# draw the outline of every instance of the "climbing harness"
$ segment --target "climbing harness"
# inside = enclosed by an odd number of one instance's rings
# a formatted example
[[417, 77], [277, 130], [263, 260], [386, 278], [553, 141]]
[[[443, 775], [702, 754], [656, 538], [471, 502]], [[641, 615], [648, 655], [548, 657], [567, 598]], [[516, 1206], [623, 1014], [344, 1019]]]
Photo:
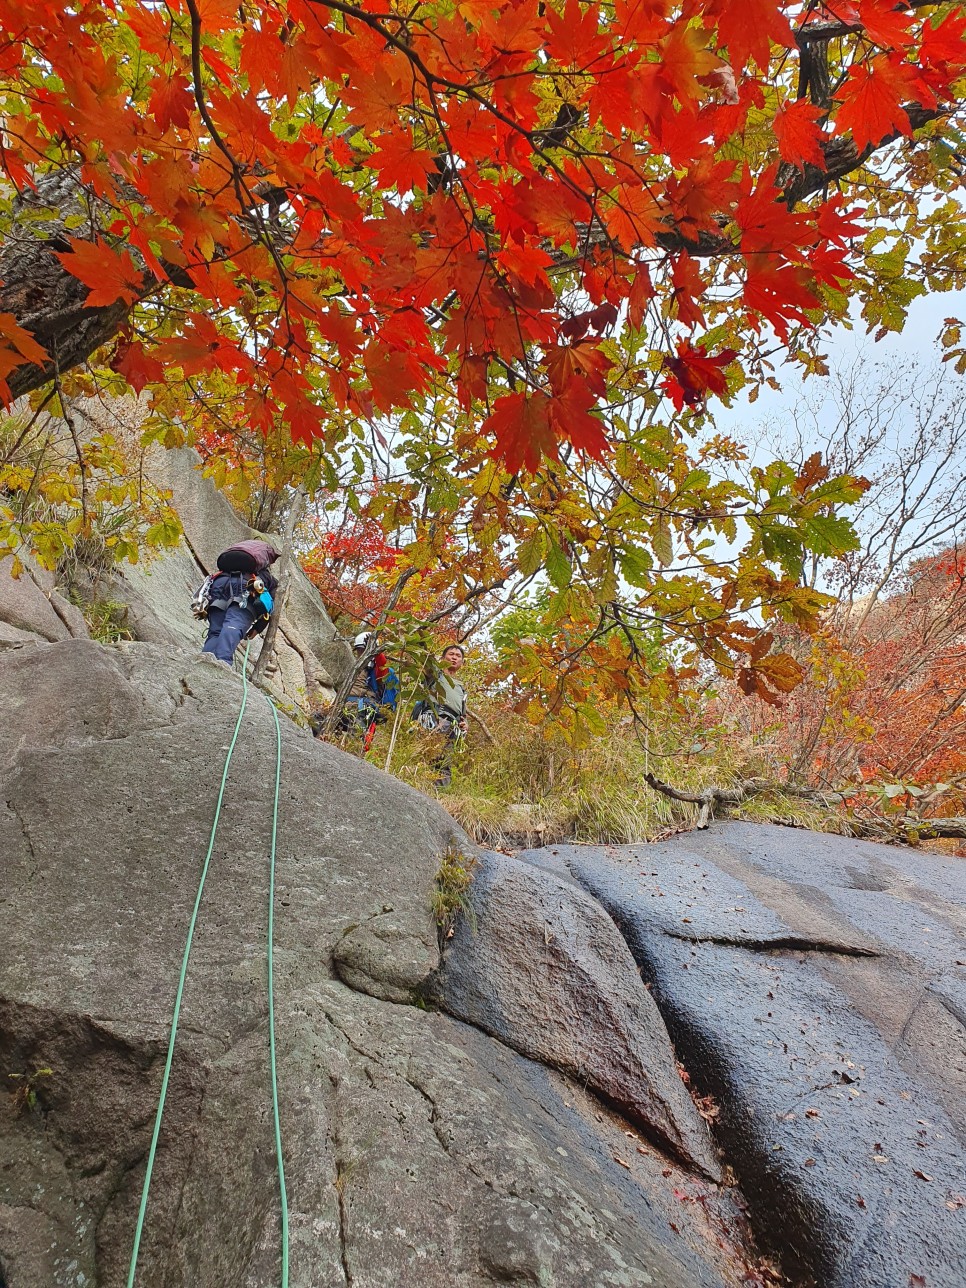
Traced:
[[[199, 620], [206, 620], [212, 607], [226, 610], [232, 603], [250, 609], [255, 615], [257, 623], [269, 618], [274, 604], [273, 597], [261, 575], [236, 572], [228, 573], [221, 572], [208, 576], [194, 594], [191, 603], [192, 614]], [[223, 580], [224, 584], [215, 587], [214, 582]]]
[[[173, 1059], [185, 983], [195, 930], [219, 822], [231, 762], [247, 704], [249, 683], [246, 669], [249, 649], [246, 649], [242, 670], [243, 690], [242, 700], [226, 757], [217, 798], [214, 817], [188, 929], [176, 993], [166, 1059], [137, 1220], [126, 1288], [134, 1288], [137, 1261]], [[281, 1288], [289, 1288], [289, 1251], [288, 1210], [278, 1100], [273, 973], [274, 903], [277, 837], [281, 760], [281, 731], [276, 708], [267, 694], [263, 694], [273, 714], [276, 736], [276, 761], [270, 849], [267, 945], [267, 977], [270, 1063], [275, 1147], [280, 1193], [281, 1221]]]

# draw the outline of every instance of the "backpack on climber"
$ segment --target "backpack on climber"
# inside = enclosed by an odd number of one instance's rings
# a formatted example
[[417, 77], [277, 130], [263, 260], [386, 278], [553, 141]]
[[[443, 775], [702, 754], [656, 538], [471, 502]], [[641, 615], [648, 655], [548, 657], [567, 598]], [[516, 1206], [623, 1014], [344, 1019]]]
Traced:
[[280, 556], [278, 551], [265, 540], [252, 539], [238, 543], [221, 553], [217, 560], [217, 572], [207, 577], [192, 599], [191, 609], [195, 617], [208, 621], [208, 632], [203, 649], [231, 667], [236, 648], [243, 638], [250, 638], [264, 630], [268, 623], [274, 603], [273, 596], [278, 584], [268, 569]]

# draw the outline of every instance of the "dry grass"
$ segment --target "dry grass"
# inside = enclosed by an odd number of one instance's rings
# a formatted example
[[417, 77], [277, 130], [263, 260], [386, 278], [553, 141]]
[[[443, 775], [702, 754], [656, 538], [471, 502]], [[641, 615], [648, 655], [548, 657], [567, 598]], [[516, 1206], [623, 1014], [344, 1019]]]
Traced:
[[[390, 771], [427, 794], [437, 794], [447, 809], [477, 843], [493, 848], [518, 849], [565, 841], [618, 844], [641, 842], [695, 824], [697, 807], [671, 800], [647, 787], [642, 777], [648, 768], [680, 789], [697, 792], [710, 785], [729, 786], [756, 771], [746, 763], [724, 764], [720, 753], [682, 754], [679, 747], [695, 745], [694, 730], [671, 727], [670, 721], [646, 752], [628, 727], [619, 726], [581, 750], [568, 746], [563, 738], [496, 707], [482, 711], [492, 742], [471, 722], [469, 738], [454, 758], [452, 786], [437, 793], [432, 763], [439, 750], [438, 742], [404, 720], [397, 734]], [[801, 800], [778, 797], [757, 797], [744, 804], [735, 815], [752, 820], [781, 822], [817, 830], [838, 830], [835, 812]], [[373, 763], [385, 768], [391, 729], [382, 726], [367, 757]]]

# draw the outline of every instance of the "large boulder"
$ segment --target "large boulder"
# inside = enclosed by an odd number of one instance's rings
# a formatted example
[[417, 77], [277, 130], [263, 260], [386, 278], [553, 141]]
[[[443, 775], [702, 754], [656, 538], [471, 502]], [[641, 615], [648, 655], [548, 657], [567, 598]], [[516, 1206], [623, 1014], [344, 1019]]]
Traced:
[[688, 1165], [720, 1180], [706, 1126], [684, 1088], [662, 1016], [644, 985], [626, 944], [600, 904], [571, 883], [495, 852], [483, 856], [471, 892], [472, 916], [463, 919], [446, 950], [443, 964], [431, 991], [449, 1013], [483, 1029], [524, 1054], [567, 1073], [595, 1090]]
[[[190, 614], [191, 597], [209, 571], [215, 571], [218, 553], [239, 541], [261, 535], [246, 525], [212, 481], [202, 474], [200, 456], [191, 448], [142, 447], [139, 431], [146, 409], [136, 400], [119, 400], [105, 421], [105, 409], [93, 401], [84, 409], [89, 432], [107, 431], [120, 433], [129, 454], [141, 453], [139, 468], [158, 490], [167, 494], [182, 523], [183, 536], [173, 548], [153, 551], [144, 546], [138, 563], [84, 570], [79, 562], [74, 570], [71, 594], [103, 605], [108, 602], [118, 627], [130, 638], [164, 647], [200, 651], [207, 628]], [[287, 599], [267, 676], [267, 684], [289, 709], [307, 715], [330, 702], [352, 662], [350, 647], [338, 635], [319, 594], [297, 564], [293, 564]], [[21, 551], [22, 576], [13, 577], [13, 557], [0, 560], [0, 648], [34, 642], [90, 637], [84, 616], [54, 575]], [[254, 643], [252, 657], [257, 657], [261, 643]]]
[[560, 868], [599, 898], [620, 926], [653, 992], [695, 1088], [717, 1102], [716, 1138], [740, 1180], [758, 1230], [794, 1281], [834, 1288], [955, 1288], [966, 1281], [966, 1006], [964, 1002], [966, 867], [964, 861], [796, 830], [731, 823], [655, 845], [620, 847], [557, 846], [524, 857]]
[[[290, 1225], [290, 1288], [479, 1288], [490, 1284], [552, 1285], [556, 1288], [718, 1288], [745, 1283], [753, 1272], [735, 1193], [697, 1177], [576, 1081], [423, 1004], [420, 995], [440, 959], [430, 895], [442, 854], [469, 844], [439, 805], [283, 721], [275, 924], [277, 1067]], [[141, 643], [106, 648], [84, 640], [9, 649], [0, 659], [0, 845], [0, 1077], [16, 1093], [0, 1103], [0, 1281], [8, 1288], [120, 1288], [127, 1274], [185, 940], [226, 755], [242, 699], [241, 680], [215, 662]], [[275, 723], [267, 700], [253, 689], [241, 723], [197, 924], [137, 1270], [138, 1288], [261, 1288], [279, 1278], [280, 1200], [273, 1145], [266, 1002], [268, 853], [275, 772]]]
[[[205, 628], [193, 620], [188, 609], [192, 593], [208, 572], [214, 571], [219, 553], [239, 541], [265, 535], [247, 527], [212, 481], [203, 475], [199, 455], [191, 448], [151, 451], [145, 466], [155, 484], [168, 491], [183, 528], [184, 537], [174, 549], [117, 570], [111, 594], [129, 606], [129, 622], [137, 639], [200, 648]], [[340, 640], [317, 591], [296, 563], [292, 568], [290, 586], [276, 647], [273, 688], [289, 702], [306, 709], [333, 696], [333, 687], [341, 680], [352, 659], [347, 645]]]

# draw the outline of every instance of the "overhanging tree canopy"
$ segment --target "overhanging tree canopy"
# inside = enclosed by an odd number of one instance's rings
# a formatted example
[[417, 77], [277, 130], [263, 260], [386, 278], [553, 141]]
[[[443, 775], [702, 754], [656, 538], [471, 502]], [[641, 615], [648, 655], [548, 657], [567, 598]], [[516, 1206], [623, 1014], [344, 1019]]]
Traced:
[[[758, 603], [805, 620], [820, 602], [793, 587], [803, 549], [833, 552], [849, 540], [833, 508], [857, 492], [821, 469], [763, 472], [749, 491], [713, 483], [709, 466], [736, 455], [737, 445], [714, 439], [695, 459], [682, 430], [659, 422], [666, 396], [687, 432], [708, 397], [766, 378], [775, 348], [820, 368], [815, 328], [858, 296], [870, 325], [896, 327], [915, 293], [964, 281], [957, 116], [966, 62], [966, 15], [959, 4], [758, 0], [445, 0], [441, 3], [191, 0], [162, 5], [110, 0], [64, 8], [35, 0], [0, 0], [0, 103], [6, 192], [0, 217], [0, 380], [16, 396], [97, 355], [138, 390], [188, 390], [224, 422], [288, 433], [335, 461], [359, 424], [401, 414], [435, 512], [463, 509], [469, 531], [511, 532], [526, 568], [546, 565], [570, 615], [581, 610], [613, 625], [619, 576], [646, 592], [647, 613], [674, 621], [721, 665], [744, 648], [746, 685], [795, 682], [733, 619]], [[748, 541], [726, 568], [693, 535], [710, 529], [732, 539], [738, 515], [750, 520]], [[380, 490], [381, 514], [415, 522], [412, 494]], [[498, 539], [475, 543], [481, 584], [499, 577]], [[691, 573], [652, 578], [685, 547]], [[462, 478], [468, 485], [456, 502], [444, 493]]]

